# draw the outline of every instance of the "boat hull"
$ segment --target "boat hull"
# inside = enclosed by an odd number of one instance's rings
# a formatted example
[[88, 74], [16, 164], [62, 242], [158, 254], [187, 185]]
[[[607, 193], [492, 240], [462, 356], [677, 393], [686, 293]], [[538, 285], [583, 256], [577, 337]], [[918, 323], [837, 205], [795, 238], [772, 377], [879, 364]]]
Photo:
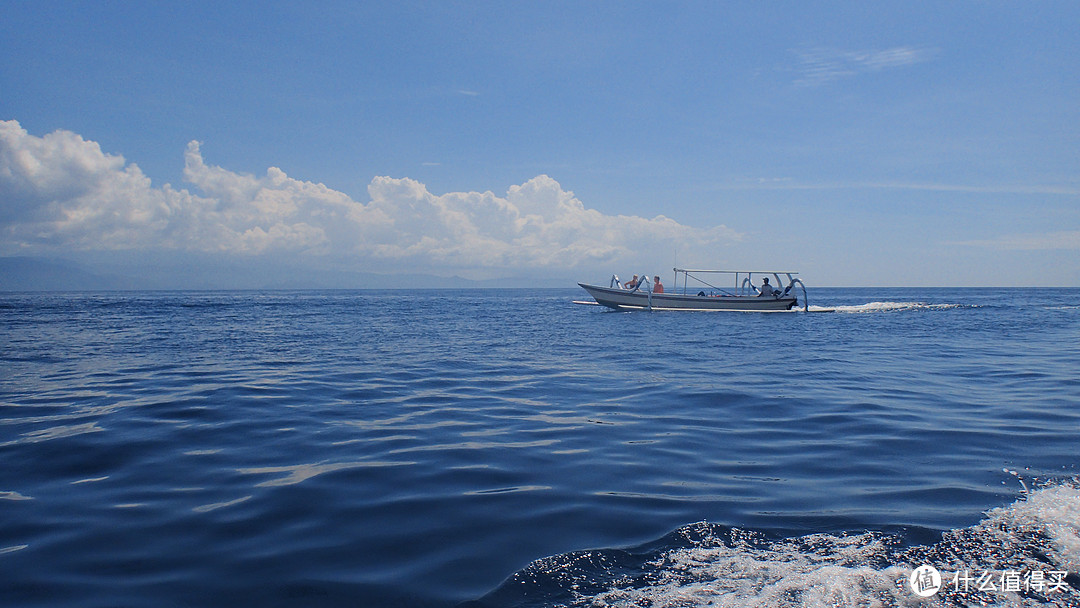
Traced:
[[579, 283], [599, 304], [613, 309], [731, 311], [788, 311], [797, 305], [797, 298], [792, 296], [784, 297], [724, 296], [707, 296], [672, 294], [653, 294], [650, 299], [648, 292], [638, 291], [633, 292], [617, 288], [611, 288]]

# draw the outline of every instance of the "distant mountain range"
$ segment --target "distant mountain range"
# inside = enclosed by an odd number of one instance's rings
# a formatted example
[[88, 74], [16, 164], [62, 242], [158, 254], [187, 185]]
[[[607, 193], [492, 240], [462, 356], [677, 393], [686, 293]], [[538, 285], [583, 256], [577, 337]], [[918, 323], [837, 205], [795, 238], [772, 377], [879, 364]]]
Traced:
[[138, 289], [138, 282], [119, 276], [100, 275], [84, 266], [71, 261], [24, 257], [0, 258], [0, 291], [62, 291]]
[[419, 273], [381, 274], [355, 271], [315, 270], [280, 264], [252, 263], [204, 259], [199, 260], [158, 258], [119, 263], [83, 262], [60, 258], [20, 257], [0, 257], [0, 291], [87, 291], [91, 290], [226, 289], [384, 289], [413, 288], [574, 287], [574, 282], [567, 279], [516, 277], [485, 280], [472, 280], [454, 276], [448, 277]]

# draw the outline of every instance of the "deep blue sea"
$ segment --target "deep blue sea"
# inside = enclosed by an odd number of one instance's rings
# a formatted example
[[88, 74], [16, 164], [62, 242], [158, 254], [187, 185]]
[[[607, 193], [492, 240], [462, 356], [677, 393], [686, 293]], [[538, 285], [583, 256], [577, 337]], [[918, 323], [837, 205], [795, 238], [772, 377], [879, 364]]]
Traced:
[[[406, 606], [430, 607], [651, 606], [1080, 606], [1080, 289], [809, 289], [811, 313], [619, 312], [572, 303], [588, 295], [576, 289], [552, 290], [0, 293], [0, 606]], [[915, 595], [908, 576], [920, 564], [939, 570], [941, 590], [926, 601]]]

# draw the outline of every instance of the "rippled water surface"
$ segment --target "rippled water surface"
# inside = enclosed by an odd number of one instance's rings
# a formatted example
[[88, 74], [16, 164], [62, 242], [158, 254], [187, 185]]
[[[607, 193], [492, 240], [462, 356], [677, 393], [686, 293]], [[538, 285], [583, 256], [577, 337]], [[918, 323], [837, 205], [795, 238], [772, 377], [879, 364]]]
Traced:
[[1047, 593], [939, 594], [937, 603], [1080, 604], [1080, 495], [1075, 488], [1080, 440], [1080, 290], [819, 289], [809, 292], [812, 312], [753, 313], [617, 312], [571, 303], [587, 295], [577, 290], [0, 294], [0, 604], [26, 606], [358, 606], [737, 605], [824, 605], [849, 592], [852, 605], [906, 605], [915, 598], [896, 583], [916, 561], [953, 569], [1068, 571], [1066, 588]]

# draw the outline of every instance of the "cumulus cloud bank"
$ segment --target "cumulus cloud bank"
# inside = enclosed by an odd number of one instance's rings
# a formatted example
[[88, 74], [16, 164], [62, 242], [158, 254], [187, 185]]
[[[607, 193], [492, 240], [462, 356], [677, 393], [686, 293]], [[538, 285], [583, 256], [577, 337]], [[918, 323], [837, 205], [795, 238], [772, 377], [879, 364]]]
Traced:
[[568, 268], [595, 263], [633, 262], [652, 252], [669, 252], [676, 242], [685, 247], [711, 247], [739, 240], [740, 235], [725, 227], [691, 228], [661, 215], [651, 218], [606, 215], [586, 206], [550, 176], [542, 175], [509, 188], [504, 197], [487, 192], [430, 193], [424, 184], [408, 178], [375, 177], [368, 187], [369, 202], [359, 202], [322, 184], [293, 179], [274, 166], [261, 176], [238, 173], [204, 163], [199, 141], [188, 143], [183, 176], [195, 192], [166, 185], [156, 188], [138, 166], [69, 131], [58, 131], [39, 137], [30, 134], [16, 121], [0, 121], [0, 252], [7, 254], [81, 250], [170, 250], [254, 255], [283, 252], [430, 268]]

